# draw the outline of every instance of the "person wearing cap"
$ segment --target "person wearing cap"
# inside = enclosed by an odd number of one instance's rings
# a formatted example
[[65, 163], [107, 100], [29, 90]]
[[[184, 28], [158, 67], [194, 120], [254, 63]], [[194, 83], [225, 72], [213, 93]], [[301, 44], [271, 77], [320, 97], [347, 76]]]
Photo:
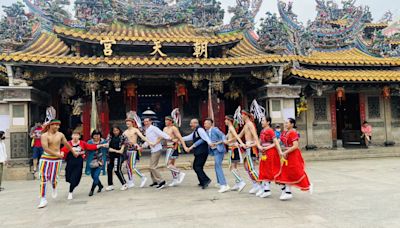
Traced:
[[75, 157], [79, 156], [79, 155], [68, 142], [64, 134], [58, 131], [60, 127], [61, 121], [53, 119], [46, 125], [43, 132], [41, 136], [41, 142], [44, 152], [40, 159], [39, 164], [40, 193], [40, 203], [38, 208], [42, 208], [47, 206], [46, 191], [47, 186], [47, 182], [51, 182], [52, 188], [52, 197], [55, 198], [57, 197], [57, 188], [58, 175], [61, 168], [62, 160], [64, 157], [64, 153], [60, 149], [61, 144], [65, 145], [67, 150], [71, 152]]
[[133, 116], [128, 116], [125, 122], [128, 129], [124, 131], [123, 135], [126, 139], [125, 140], [125, 144], [127, 148], [127, 159], [128, 181], [128, 188], [134, 187], [134, 177], [133, 179], [134, 174], [138, 175], [141, 179], [140, 188], [144, 187], [147, 181], [147, 177], [136, 167], [137, 162], [140, 158], [140, 152], [141, 148], [138, 143], [138, 136], [149, 145], [154, 147], [154, 143], [149, 141], [141, 132], [138, 127], [138, 124]]
[[235, 122], [234, 117], [230, 115], [226, 115], [228, 116], [225, 116], [225, 124], [228, 128], [228, 132], [226, 136], [227, 139], [226, 139], [224, 143], [228, 146], [229, 160], [229, 168], [235, 179], [235, 184], [231, 189], [232, 191], [236, 191], [240, 192], [245, 188], [246, 184], [241, 177], [239, 173], [238, 167], [238, 163], [243, 161], [240, 147], [244, 147], [245, 145], [239, 137], [237, 133], [233, 123]]
[[166, 125], [163, 131], [170, 136], [171, 140], [167, 140], [167, 152], [166, 156], [168, 161], [167, 162], [167, 167], [171, 172], [173, 178], [172, 182], [167, 186], [172, 187], [182, 183], [182, 182], [186, 174], [182, 172], [175, 166], [175, 162], [179, 155], [180, 151], [179, 141], [181, 143], [185, 151], [189, 150], [188, 149], [179, 130], [174, 124], [174, 119], [170, 116], [166, 116], [165, 119], [165, 125]]
[[258, 147], [261, 146], [259, 142], [253, 116], [250, 112], [246, 110], [241, 111], [242, 118], [245, 123], [242, 130], [239, 135], [239, 138], [245, 137], [245, 150], [244, 163], [244, 167], [248, 174], [250, 179], [253, 183], [253, 187], [249, 191], [250, 194], [256, 194], [260, 190], [261, 186], [258, 180], [258, 173], [256, 169], [254, 164], [253, 159], [255, 160], [258, 156]]

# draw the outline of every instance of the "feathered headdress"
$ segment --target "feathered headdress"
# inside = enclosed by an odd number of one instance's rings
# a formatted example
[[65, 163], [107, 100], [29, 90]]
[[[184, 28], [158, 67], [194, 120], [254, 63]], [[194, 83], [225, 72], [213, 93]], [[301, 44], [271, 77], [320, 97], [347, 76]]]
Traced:
[[[244, 122], [242, 118], [241, 111], [241, 106], [238, 106], [238, 107], [235, 111], [233, 118], [234, 118], [234, 124], [241, 126], [245, 123]], [[236, 126], [235, 127], [236, 129]]]
[[175, 108], [171, 113], [171, 117], [172, 117], [174, 122], [177, 127], [181, 127], [181, 115], [179, 109], [180, 108]]
[[56, 111], [53, 106], [49, 106], [46, 110], [46, 117], [43, 124], [45, 125], [49, 124], [52, 120], [56, 118]]
[[139, 117], [135, 111], [130, 111], [126, 114], [127, 118], [126, 121], [131, 121], [135, 123], [136, 123], [136, 124], [138, 128], [142, 128], [142, 125], [140, 117]]
[[264, 107], [260, 106], [257, 102], [256, 99], [254, 99], [251, 104], [250, 108], [250, 112], [253, 114], [254, 118], [258, 120], [260, 124], [265, 117], [266, 112]]

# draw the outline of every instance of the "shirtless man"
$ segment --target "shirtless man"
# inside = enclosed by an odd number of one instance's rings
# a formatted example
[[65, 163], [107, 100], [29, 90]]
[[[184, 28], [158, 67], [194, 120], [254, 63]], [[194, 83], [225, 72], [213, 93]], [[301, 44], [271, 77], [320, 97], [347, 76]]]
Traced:
[[125, 144], [127, 147], [127, 160], [128, 182], [128, 188], [134, 187], [134, 183], [133, 174], [135, 173], [141, 178], [141, 182], [140, 186], [142, 189], [146, 183], [147, 177], [142, 174], [136, 167], [136, 163], [140, 158], [139, 150], [141, 149], [137, 142], [138, 135], [143, 141], [148, 143], [151, 147], [155, 145], [145, 137], [143, 135], [137, 127], [136, 121], [132, 118], [127, 117], [126, 121], [126, 125], [128, 129], [124, 131], [123, 135], [125, 138]]
[[242, 113], [242, 119], [244, 120], [245, 124], [242, 130], [239, 135], [239, 138], [245, 137], [245, 147], [244, 166], [246, 171], [247, 171], [250, 178], [253, 183], [253, 186], [248, 193], [252, 194], [256, 194], [261, 188], [261, 187], [258, 181], [258, 174], [254, 166], [253, 159], [258, 157], [258, 148], [260, 145], [255, 125], [253, 120], [253, 116], [250, 112], [246, 110], [242, 110], [241, 115]]
[[64, 152], [61, 152], [60, 148], [61, 144], [65, 146], [75, 157], [79, 157], [79, 153], [75, 151], [72, 147], [67, 141], [63, 133], [58, 131], [60, 126], [61, 122], [58, 120], [53, 119], [45, 128], [41, 137], [41, 142], [44, 152], [40, 159], [39, 164], [40, 193], [41, 197], [40, 202], [38, 208], [43, 208], [47, 206], [46, 193], [47, 182], [50, 181], [52, 185], [52, 198], [57, 198], [57, 185], [58, 175], [61, 169], [62, 160], [64, 156]]
[[180, 133], [178, 128], [174, 125], [174, 121], [172, 117], [171, 116], [167, 116], [166, 118], [165, 116], [165, 128], [162, 130], [166, 133], [171, 137], [171, 138], [172, 139], [167, 141], [167, 152], [166, 156], [167, 160], [167, 168], [171, 171], [173, 179], [171, 183], [168, 186], [172, 187], [181, 183], [185, 177], [185, 173], [183, 173], [175, 166], [175, 162], [179, 155], [179, 149], [180, 151], [179, 142], [182, 144], [185, 151], [188, 150], [188, 149]]
[[234, 176], [235, 178], [235, 183], [234, 187], [231, 188], [232, 191], [236, 191], [240, 192], [245, 188], [246, 184], [243, 180], [239, 174], [238, 167], [237, 167], [239, 162], [243, 162], [243, 160], [240, 147], [245, 147], [245, 145], [242, 141], [238, 135], [234, 126], [233, 125], [234, 120], [233, 116], [229, 115], [228, 115], [226, 116], [225, 117], [225, 124], [228, 128], [228, 132], [226, 136], [226, 139], [224, 143], [228, 146], [229, 158], [229, 164], [230, 170]]

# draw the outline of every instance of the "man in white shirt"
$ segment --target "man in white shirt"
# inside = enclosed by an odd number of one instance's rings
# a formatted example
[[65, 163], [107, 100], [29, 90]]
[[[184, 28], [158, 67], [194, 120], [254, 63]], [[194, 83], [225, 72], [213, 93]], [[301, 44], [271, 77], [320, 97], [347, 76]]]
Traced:
[[[157, 189], [161, 189], [165, 187], [166, 182], [165, 181], [162, 177], [160, 173], [157, 169], [162, 150], [161, 140], [163, 139], [167, 140], [171, 140], [170, 136], [152, 124], [152, 120], [149, 118], [145, 118], [143, 122], [145, 127], [145, 135], [147, 139], [151, 142], [154, 142], [155, 144], [151, 149], [150, 169], [151, 177], [153, 181], [153, 183], [149, 186], [152, 187], [157, 186]], [[146, 142], [143, 146], [147, 146]]]

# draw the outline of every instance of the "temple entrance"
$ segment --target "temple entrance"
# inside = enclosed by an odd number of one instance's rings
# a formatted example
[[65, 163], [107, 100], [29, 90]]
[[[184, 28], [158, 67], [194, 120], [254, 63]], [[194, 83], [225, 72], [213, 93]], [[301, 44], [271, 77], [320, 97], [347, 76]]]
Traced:
[[359, 94], [355, 93], [346, 94], [346, 99], [342, 101], [336, 101], [337, 128], [337, 138], [342, 140], [344, 147], [357, 146], [361, 145], [360, 142], [361, 142], [360, 137], [361, 136], [360, 129], [361, 128], [360, 117], [359, 98]]

